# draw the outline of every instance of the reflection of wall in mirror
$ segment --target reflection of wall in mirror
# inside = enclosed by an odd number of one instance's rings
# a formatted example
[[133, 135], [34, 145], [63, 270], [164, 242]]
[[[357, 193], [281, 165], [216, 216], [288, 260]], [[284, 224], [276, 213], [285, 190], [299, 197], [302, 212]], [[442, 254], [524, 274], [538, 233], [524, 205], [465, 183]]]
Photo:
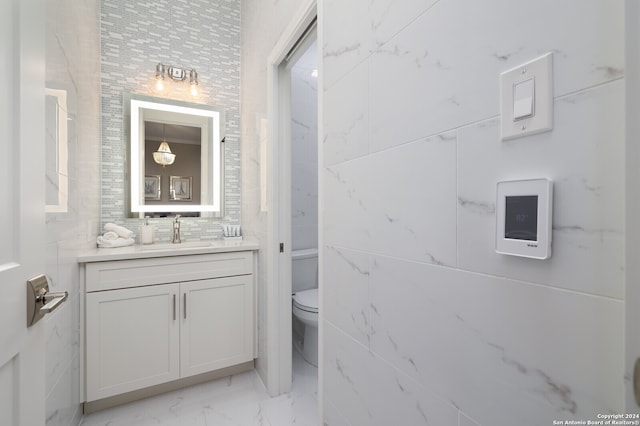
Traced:
[[[161, 199], [157, 201], [146, 200], [144, 204], [168, 204], [170, 197], [170, 187], [169, 189], [170, 176], [188, 176], [192, 177], [192, 197], [191, 201], [184, 201], [183, 204], [200, 204], [201, 184], [201, 169], [200, 164], [201, 150], [199, 145], [188, 144], [184, 144], [168, 141], [171, 150], [176, 156], [175, 162], [171, 165], [163, 167], [153, 161], [152, 152], [156, 151], [160, 142], [147, 140], [145, 143], [145, 169], [144, 174], [149, 175], [161, 175]], [[171, 204], [181, 204], [181, 201], [172, 201]]]

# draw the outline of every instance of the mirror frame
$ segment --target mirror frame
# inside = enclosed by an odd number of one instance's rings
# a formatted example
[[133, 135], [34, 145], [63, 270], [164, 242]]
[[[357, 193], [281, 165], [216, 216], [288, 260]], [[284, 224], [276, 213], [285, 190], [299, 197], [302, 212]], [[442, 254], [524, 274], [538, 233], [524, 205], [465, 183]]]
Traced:
[[[191, 212], [210, 213], [221, 217], [223, 213], [224, 171], [224, 128], [225, 118], [224, 109], [218, 107], [136, 94], [125, 94], [124, 102], [126, 115], [125, 120], [129, 127], [129, 192], [129, 213], [134, 216], [144, 217], [145, 213], [184, 213]], [[202, 167], [202, 179], [212, 186], [211, 193], [213, 198], [210, 203], [197, 205], [187, 204], [158, 204], [148, 205], [144, 204], [144, 179], [141, 173], [144, 169], [144, 120], [194, 126], [199, 121], [206, 121], [210, 129], [206, 130], [206, 126], [201, 126], [206, 134], [207, 143], [201, 146], [201, 163], [207, 165]]]

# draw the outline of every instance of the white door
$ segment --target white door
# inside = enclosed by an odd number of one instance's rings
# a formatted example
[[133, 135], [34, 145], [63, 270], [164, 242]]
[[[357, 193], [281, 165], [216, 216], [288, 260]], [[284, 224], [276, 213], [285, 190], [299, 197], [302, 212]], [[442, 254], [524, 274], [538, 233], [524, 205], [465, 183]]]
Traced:
[[26, 324], [26, 280], [44, 272], [44, 227], [45, 221], [44, 172], [44, 81], [45, 59], [44, 46], [45, 8], [43, 0], [1, 0], [0, 5], [0, 97], [0, 313], [0, 424], [38, 426], [45, 424], [45, 342], [43, 321], [28, 328]]

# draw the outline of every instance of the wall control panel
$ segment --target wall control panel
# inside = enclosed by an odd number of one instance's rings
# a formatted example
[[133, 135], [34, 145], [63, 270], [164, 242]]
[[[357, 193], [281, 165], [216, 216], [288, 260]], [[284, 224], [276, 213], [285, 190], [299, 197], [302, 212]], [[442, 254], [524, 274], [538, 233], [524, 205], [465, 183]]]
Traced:
[[496, 216], [496, 252], [502, 254], [539, 259], [548, 259], [551, 255], [552, 226], [553, 182], [548, 179], [535, 179], [531, 180], [506, 181], [497, 183]]
[[507, 140], [551, 130], [553, 126], [553, 86], [552, 53], [548, 53], [531, 61], [501, 73], [500, 80], [501, 140]]

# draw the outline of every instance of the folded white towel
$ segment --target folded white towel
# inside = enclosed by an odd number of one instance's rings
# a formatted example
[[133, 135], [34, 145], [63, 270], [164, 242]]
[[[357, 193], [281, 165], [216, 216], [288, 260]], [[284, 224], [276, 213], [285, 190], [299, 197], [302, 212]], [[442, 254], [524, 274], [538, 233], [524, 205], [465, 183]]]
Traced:
[[105, 248], [109, 248], [122, 247], [134, 245], [135, 241], [132, 237], [127, 239], [123, 238], [118, 238], [114, 240], [108, 240], [101, 236], [97, 236], [97, 243], [98, 247]]
[[108, 240], [115, 240], [121, 237], [115, 232], [113, 231], [107, 231], [102, 235], [103, 239]]
[[121, 237], [125, 239], [133, 238], [132, 237], [134, 232], [124, 227], [117, 225], [113, 223], [106, 223], [104, 226], [104, 230], [107, 231], [111, 231], [116, 233]]

